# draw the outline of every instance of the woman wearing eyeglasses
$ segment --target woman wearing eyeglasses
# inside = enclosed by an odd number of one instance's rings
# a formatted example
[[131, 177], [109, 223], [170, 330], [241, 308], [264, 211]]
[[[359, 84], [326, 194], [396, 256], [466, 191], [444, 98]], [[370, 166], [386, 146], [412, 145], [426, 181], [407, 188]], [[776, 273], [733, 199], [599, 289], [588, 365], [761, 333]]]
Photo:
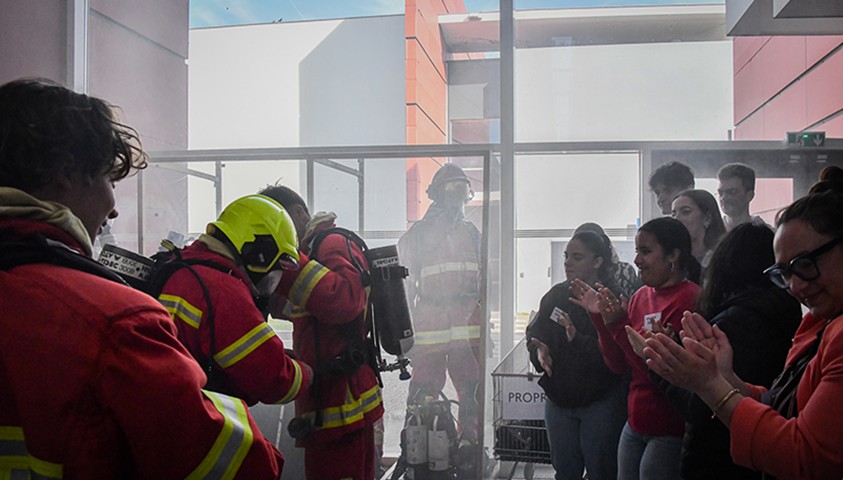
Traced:
[[811, 194], [796, 201], [780, 213], [774, 243], [776, 264], [764, 271], [776, 285], [786, 289], [809, 309], [798, 329], [787, 357], [785, 368], [769, 390], [743, 382], [732, 369], [732, 351], [728, 338], [718, 327], [711, 327], [700, 315], [685, 313], [682, 323], [684, 329], [682, 346], [662, 334], [646, 340], [647, 364], [656, 372], [673, 383], [696, 393], [730, 430], [731, 452], [734, 462], [782, 479], [840, 479], [843, 475], [843, 333], [843, 266], [843, 184], [824, 182], [814, 187]]

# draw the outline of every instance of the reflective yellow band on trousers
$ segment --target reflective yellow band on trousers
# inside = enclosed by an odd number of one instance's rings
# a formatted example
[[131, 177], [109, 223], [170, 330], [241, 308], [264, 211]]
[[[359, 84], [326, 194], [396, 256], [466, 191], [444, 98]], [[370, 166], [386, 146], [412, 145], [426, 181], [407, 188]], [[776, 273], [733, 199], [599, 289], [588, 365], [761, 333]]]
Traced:
[[[376, 385], [369, 390], [362, 393], [358, 399], [353, 399], [350, 391], [347, 388], [346, 395], [346, 403], [340, 406], [322, 409], [322, 429], [342, 427], [363, 420], [365, 414], [373, 410], [382, 403], [382, 399], [380, 387]], [[311, 420], [315, 418], [315, 412], [308, 412], [302, 415], [302, 416]]]
[[23, 429], [15, 426], [0, 426], [0, 479], [5, 480], [29, 479], [36, 480], [59, 479], [63, 478], [63, 465], [39, 459], [29, 454], [26, 445]]

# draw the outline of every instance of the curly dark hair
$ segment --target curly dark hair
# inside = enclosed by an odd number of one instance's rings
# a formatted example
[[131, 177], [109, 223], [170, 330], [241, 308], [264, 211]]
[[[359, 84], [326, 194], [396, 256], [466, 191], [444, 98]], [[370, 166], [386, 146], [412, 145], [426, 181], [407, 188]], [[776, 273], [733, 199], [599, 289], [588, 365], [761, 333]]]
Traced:
[[49, 80], [39, 79], [19, 79], [0, 86], [0, 186], [12, 187], [30, 193], [50, 184], [61, 176], [77, 173], [89, 178], [110, 174], [112, 181], [118, 181], [147, 166], [147, 155], [143, 152], [138, 134], [134, 129], [117, 121], [114, 115], [115, 107], [104, 100], [75, 92]]

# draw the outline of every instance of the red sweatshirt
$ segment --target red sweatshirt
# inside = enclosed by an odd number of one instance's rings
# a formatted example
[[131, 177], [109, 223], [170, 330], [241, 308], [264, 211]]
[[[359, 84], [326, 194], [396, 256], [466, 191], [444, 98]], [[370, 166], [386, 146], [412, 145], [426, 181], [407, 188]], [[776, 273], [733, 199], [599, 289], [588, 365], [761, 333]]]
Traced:
[[671, 325], [677, 333], [681, 328], [681, 319], [684, 311], [692, 309], [699, 286], [689, 281], [684, 281], [678, 284], [664, 288], [642, 287], [629, 299], [628, 316], [611, 325], [605, 325], [601, 315], [591, 315], [599, 335], [599, 344], [607, 364], [616, 374], [631, 370], [631, 379], [628, 397], [628, 423], [633, 430], [644, 435], [657, 436], [682, 436], [684, 432], [684, 421], [649, 375], [649, 371], [641, 358], [635, 354], [630, 344], [624, 327], [628, 325], [640, 332], [651, 331], [653, 320], [661, 320], [663, 325]]

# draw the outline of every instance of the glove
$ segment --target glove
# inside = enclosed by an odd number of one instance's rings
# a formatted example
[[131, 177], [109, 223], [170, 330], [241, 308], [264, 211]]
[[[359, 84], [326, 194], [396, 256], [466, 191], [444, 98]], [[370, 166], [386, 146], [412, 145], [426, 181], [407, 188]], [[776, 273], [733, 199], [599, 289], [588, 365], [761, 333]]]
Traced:
[[332, 212], [327, 212], [321, 211], [314, 214], [306, 224], [304, 236], [301, 240], [301, 245], [308, 245], [317, 232], [330, 228], [335, 227], [336, 214]]

